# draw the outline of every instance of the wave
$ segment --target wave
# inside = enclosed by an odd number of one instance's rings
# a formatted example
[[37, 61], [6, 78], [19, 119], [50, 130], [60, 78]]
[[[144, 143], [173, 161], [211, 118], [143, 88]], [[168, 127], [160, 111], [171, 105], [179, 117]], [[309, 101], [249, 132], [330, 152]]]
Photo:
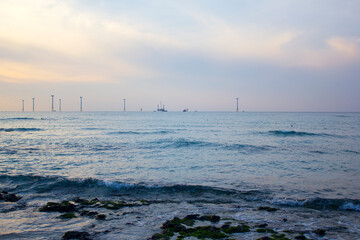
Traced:
[[12, 192], [46, 193], [50, 194], [54, 192], [62, 194], [74, 194], [78, 195], [90, 193], [96, 193], [104, 197], [112, 195], [118, 195], [141, 199], [148, 198], [160, 199], [167, 201], [177, 199], [178, 201], [201, 202], [206, 201], [210, 203], [236, 203], [240, 200], [244, 200], [250, 202], [262, 202], [278, 206], [295, 207], [302, 207], [323, 210], [333, 210], [360, 211], [360, 200], [348, 199], [330, 199], [320, 198], [304, 199], [300, 200], [283, 198], [279, 199], [270, 198], [271, 192], [267, 191], [251, 190], [241, 190], [220, 188], [200, 185], [184, 185], [180, 184], [170, 185], [152, 185], [141, 183], [129, 183], [117, 181], [110, 181], [91, 178], [78, 179], [72, 179], [56, 176], [13, 175], [0, 175], [0, 186], [7, 186], [7, 188], [1, 190]]
[[343, 152], [347, 153], [360, 154], [360, 152], [352, 150], [344, 150]]
[[194, 140], [182, 138], [177, 138], [175, 139], [171, 138], [167, 138], [165, 139], [161, 139], [145, 143], [144, 148], [152, 148], [156, 147], [163, 148], [175, 148], [194, 147], [217, 147], [221, 145], [219, 144], [214, 143], [198, 140]]
[[122, 131], [110, 132], [106, 134], [113, 135], [139, 135], [156, 134], [165, 134], [172, 133], [172, 131], [166, 130], [161, 130], [159, 131], [151, 131], [147, 132], [133, 131]]
[[272, 130], [267, 133], [278, 136], [335, 136], [333, 135], [321, 133], [303, 132], [294, 131], [278, 130]]
[[161, 139], [145, 143], [144, 148], [157, 148], [155, 147], [164, 148], [190, 148], [194, 147], [199, 148], [199, 147], [208, 148], [224, 149], [226, 150], [237, 151], [243, 153], [247, 153], [251, 154], [266, 151], [272, 149], [273, 147], [265, 145], [263, 146], [259, 146], [247, 144], [234, 144], [218, 143], [199, 140], [195, 140], [183, 138], [164, 138], [166, 139]]
[[5, 182], [9, 189], [1, 189], [8, 191], [20, 191], [41, 193], [55, 191], [64, 191], [64, 193], [76, 193], [80, 194], [82, 193], [99, 191], [103, 194], [139, 195], [142, 196], [157, 195], [161, 194], [165, 195], [170, 194], [188, 194], [197, 196], [210, 194], [214, 197], [219, 196], [227, 196], [236, 194], [238, 191], [197, 185], [154, 185], [139, 183], [128, 183], [116, 181], [111, 181], [88, 178], [81, 179], [77, 178], [72, 179], [56, 176], [45, 176], [23, 175], [0, 175], [0, 185]]
[[288, 199], [277, 199], [267, 200], [269, 203], [282, 206], [299, 207], [303, 207], [321, 210], [339, 210], [356, 211], [360, 211], [360, 200], [348, 199], [333, 199], [317, 198], [313, 198], [311, 199], [298, 200]]
[[0, 119], [0, 121], [15, 120], [35, 120], [35, 118], [23, 117], [19, 117], [15, 118], [8, 118]]
[[42, 131], [42, 129], [36, 128], [0, 128], [0, 132], [27, 132], [38, 131]]
[[237, 150], [242, 152], [253, 153], [261, 152], [269, 150], [273, 148], [272, 146], [268, 146], [266, 145], [262, 146], [258, 146], [245, 144], [228, 144], [224, 146], [224, 147], [229, 150]]

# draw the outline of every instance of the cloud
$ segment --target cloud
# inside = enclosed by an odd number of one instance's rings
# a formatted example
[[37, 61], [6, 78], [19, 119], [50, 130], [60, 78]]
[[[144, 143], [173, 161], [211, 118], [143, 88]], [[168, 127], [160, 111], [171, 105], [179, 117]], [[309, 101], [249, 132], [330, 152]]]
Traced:
[[[72, 81], [89, 82], [96, 81], [100, 82], [119, 81], [139, 77], [157, 75], [154, 71], [126, 59], [126, 55], [121, 53], [132, 46], [132, 41], [136, 36], [136, 30], [128, 26], [114, 23], [90, 12], [77, 12], [68, 1], [45, 1], [37, 0], [32, 2], [12, 1], [0, 2], [0, 14], [3, 18], [0, 22], [0, 57], [2, 64], [0, 68], [1, 80], [15, 82], [48, 81]], [[118, 32], [112, 29], [116, 24]]]
[[[179, 24], [174, 28], [166, 23], [166, 19], [152, 20], [149, 15], [138, 17], [142, 12], [135, 12], [131, 17], [107, 13], [100, 10], [80, 7], [83, 2], [47, 0], [21, 1], [15, 0], [0, 2], [0, 56], [0, 81], [17, 82], [15, 83], [40, 81], [59, 82], [119, 82], [125, 84], [135, 79], [143, 80], [169, 76], [168, 69], [161, 65], [162, 60], [159, 56], [171, 52], [171, 60], [185, 56], [209, 59], [214, 62], [255, 61], [283, 67], [325, 68], [345, 65], [359, 60], [359, 38], [337, 36], [319, 39], [324, 45], [315, 49], [310, 41], [292, 45], [297, 39], [310, 34], [307, 30], [280, 26], [275, 27], [268, 25], [226, 20], [223, 16], [205, 12], [191, 12], [186, 4], [174, 3], [176, 7], [182, 6], [177, 13], [178, 23], [186, 20], [186, 24]], [[152, 64], [143, 60], [146, 56], [152, 62], [160, 62], [160, 64]], [[177, 74], [181, 75], [182, 68], [175, 65], [174, 69], [178, 68]], [[154, 16], [160, 10], [154, 9]]]
[[330, 37], [330, 38], [323, 40], [323, 47], [315, 49], [305, 45], [296, 49], [289, 50], [287, 53], [287, 64], [291, 66], [297, 66], [301, 67], [321, 69], [326, 68], [335, 68], [344, 66], [355, 63], [359, 63], [360, 57], [360, 43], [359, 39], [355, 38], [334, 37]]

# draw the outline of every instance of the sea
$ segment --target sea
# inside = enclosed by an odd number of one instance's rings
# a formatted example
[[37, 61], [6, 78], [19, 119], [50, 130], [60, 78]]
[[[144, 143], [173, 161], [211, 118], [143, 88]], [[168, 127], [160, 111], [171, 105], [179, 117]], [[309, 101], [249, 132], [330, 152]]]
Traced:
[[[91, 239], [151, 239], [154, 234], [161, 233], [163, 223], [176, 217], [182, 218], [190, 214], [217, 215], [226, 220], [253, 226], [264, 224], [293, 240], [299, 234], [308, 239], [360, 239], [360, 113], [227, 112], [0, 112], [0, 191], [22, 197], [18, 202], [0, 201], [0, 239], [61, 239], [64, 233], [70, 231], [83, 231], [88, 233]], [[104, 221], [77, 213], [75, 218], [63, 219], [60, 212], [43, 212], [38, 210], [49, 202], [73, 201], [77, 198], [104, 201], [118, 201], [147, 204], [130, 204], [117, 209], [95, 207], [90, 208], [107, 216]], [[273, 235], [252, 230], [245, 233], [232, 234], [228, 239], [257, 239]], [[316, 229], [324, 229], [326, 234], [317, 234]], [[274, 210], [268, 211], [262, 207], [268, 207]]]

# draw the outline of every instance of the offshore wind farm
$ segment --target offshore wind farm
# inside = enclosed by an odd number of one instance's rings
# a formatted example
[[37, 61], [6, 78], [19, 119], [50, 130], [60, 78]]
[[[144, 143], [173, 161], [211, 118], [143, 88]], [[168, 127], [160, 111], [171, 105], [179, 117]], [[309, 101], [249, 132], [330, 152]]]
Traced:
[[322, 0], [313, 1], [263, 0], [222, 1], [214, 0], [152, 1], [38, 0], [34, 1], [10, 0], [0, 2], [0, 239], [9, 240], [213, 240], [306, 240], [359, 239], [360, 229], [360, 1]]

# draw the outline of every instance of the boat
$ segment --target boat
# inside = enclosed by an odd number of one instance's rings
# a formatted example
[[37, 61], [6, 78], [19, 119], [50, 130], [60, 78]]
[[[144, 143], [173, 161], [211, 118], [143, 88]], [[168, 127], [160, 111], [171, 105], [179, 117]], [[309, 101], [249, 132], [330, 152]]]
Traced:
[[159, 104], [157, 107], [157, 112], [167, 112], [167, 111], [164, 106], [165, 105], [162, 105], [160, 101], [160, 106]]

